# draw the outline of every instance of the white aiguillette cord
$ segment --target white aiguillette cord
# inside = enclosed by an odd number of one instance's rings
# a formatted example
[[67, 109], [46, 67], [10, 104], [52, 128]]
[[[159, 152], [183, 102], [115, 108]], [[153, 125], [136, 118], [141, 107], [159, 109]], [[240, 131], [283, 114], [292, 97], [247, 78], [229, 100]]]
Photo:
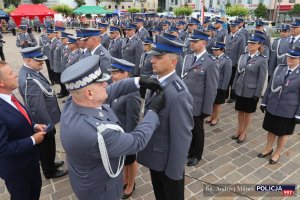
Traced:
[[102, 134], [105, 130], [110, 129], [123, 133], [124, 133], [124, 131], [119, 125], [111, 124], [102, 124], [97, 127], [97, 132], [98, 138], [97, 136], [99, 148], [101, 157], [103, 164], [104, 167], [108, 175], [112, 178], [114, 178], [118, 176], [122, 171], [122, 169], [124, 165], [125, 156], [121, 156], [119, 159], [118, 167], [116, 172], [114, 173], [111, 167], [111, 166], [108, 154], [107, 153], [107, 149]]

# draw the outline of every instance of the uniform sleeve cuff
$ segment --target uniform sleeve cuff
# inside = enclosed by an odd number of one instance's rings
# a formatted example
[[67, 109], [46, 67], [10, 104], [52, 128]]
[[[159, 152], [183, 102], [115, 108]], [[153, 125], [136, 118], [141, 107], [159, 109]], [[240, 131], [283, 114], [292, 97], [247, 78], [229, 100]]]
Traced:
[[34, 146], [36, 144], [34, 139], [31, 135], [31, 138]]
[[134, 80], [135, 84], [138, 89], [140, 88], [139, 79], [139, 77], [138, 77], [134, 78]]
[[295, 118], [300, 119], [300, 116], [296, 115]]
[[261, 106], [266, 106], [266, 104], [261, 104]]

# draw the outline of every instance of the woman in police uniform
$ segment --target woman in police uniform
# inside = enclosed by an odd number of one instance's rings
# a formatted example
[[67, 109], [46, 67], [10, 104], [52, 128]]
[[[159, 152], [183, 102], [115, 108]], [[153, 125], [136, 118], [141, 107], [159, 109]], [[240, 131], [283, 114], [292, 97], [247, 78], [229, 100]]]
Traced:
[[[120, 97], [114, 100], [110, 105], [112, 109], [116, 114], [119, 120], [120, 120], [121, 126], [125, 132], [131, 132], [135, 129], [138, 124], [139, 120], [140, 108], [141, 104], [139, 92], [134, 92]], [[122, 199], [126, 199], [130, 197], [132, 193], [135, 188], [135, 179], [137, 172], [137, 167], [136, 154], [131, 155], [127, 155], [125, 160], [124, 175], [123, 181], [124, 183], [124, 190]], [[135, 65], [127, 61], [122, 59], [112, 58], [112, 68], [108, 70], [111, 71], [111, 76], [113, 83], [130, 77], [131, 75], [131, 71], [134, 69]]]
[[225, 44], [221, 42], [216, 42], [211, 48], [218, 64], [219, 73], [219, 77], [217, 93], [213, 107], [213, 112], [209, 118], [204, 122], [209, 123], [210, 123], [210, 126], [214, 126], [218, 123], [219, 117], [221, 110], [221, 104], [225, 103], [226, 96], [226, 92], [230, 79], [232, 71], [232, 62], [230, 58], [224, 54], [225, 48]]
[[267, 70], [267, 58], [260, 52], [264, 37], [258, 34], [250, 34], [248, 41], [248, 51], [242, 54], [238, 62], [237, 70], [235, 76], [233, 84], [233, 88], [237, 97], [236, 96], [236, 101], [235, 108], [238, 112], [238, 129], [236, 135], [234, 135], [230, 138], [237, 140], [237, 143], [243, 143], [246, 137], [246, 131], [251, 121], [251, 113], [256, 112], [257, 103], [262, 93], [264, 83], [266, 78]]
[[[273, 154], [269, 161], [270, 164], [274, 164], [277, 163], [281, 153], [288, 139], [288, 135], [292, 135], [294, 131], [296, 123], [300, 123], [300, 66], [299, 68], [300, 60], [300, 47], [293, 47], [293, 49], [289, 50], [287, 54], [287, 64], [280, 64], [275, 70], [272, 78], [269, 83], [268, 87], [265, 93], [262, 101], [261, 108], [262, 112], [266, 112], [263, 124], [263, 128], [268, 131], [267, 138], [267, 142], [266, 146], [261, 153], [258, 154], [259, 159], [267, 156]], [[273, 152], [272, 146], [277, 136], [278, 137], [276, 150]]]

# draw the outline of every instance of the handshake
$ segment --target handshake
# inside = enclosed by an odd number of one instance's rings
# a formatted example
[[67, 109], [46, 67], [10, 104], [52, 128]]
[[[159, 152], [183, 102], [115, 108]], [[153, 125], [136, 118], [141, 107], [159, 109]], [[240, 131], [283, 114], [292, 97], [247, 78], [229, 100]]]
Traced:
[[163, 93], [163, 89], [159, 81], [155, 78], [150, 77], [146, 76], [141, 76], [139, 82], [140, 86], [142, 90], [150, 89], [154, 94], [155, 91], [154, 97], [151, 99], [150, 110], [155, 111], [153, 112], [157, 113], [164, 107], [165, 101], [164, 95]]

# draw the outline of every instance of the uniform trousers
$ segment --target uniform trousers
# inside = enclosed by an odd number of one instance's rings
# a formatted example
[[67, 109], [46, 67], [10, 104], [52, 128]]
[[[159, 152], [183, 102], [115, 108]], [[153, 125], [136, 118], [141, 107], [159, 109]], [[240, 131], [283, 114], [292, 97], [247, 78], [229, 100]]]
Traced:
[[5, 184], [11, 196], [11, 200], [39, 200], [41, 190], [42, 182], [40, 171], [40, 167], [36, 167], [36, 168], [30, 171], [28, 171], [24, 172], [21, 176], [18, 176], [14, 178], [8, 179], [5, 180]]
[[192, 141], [189, 150], [189, 157], [194, 157], [201, 161], [202, 157], [204, 146], [204, 137], [205, 139], [204, 132], [204, 118], [201, 116], [193, 116], [194, 124], [192, 131], [193, 136], [192, 137]]
[[51, 82], [51, 83], [55, 83], [56, 79], [55, 81], [55, 75], [54, 71], [50, 68], [50, 62], [48, 59], [46, 60], [45, 61], [47, 68], [49, 79]]
[[150, 169], [150, 173], [154, 192], [156, 200], [184, 200], [184, 175], [182, 179], [178, 180], [174, 180], [166, 176], [164, 171], [160, 172]]
[[[233, 66], [232, 67], [232, 72], [229, 83], [226, 94], [226, 98], [235, 99], [235, 93], [233, 89], [232, 90], [232, 86], [236, 72], [237, 68], [237, 65]], [[229, 86], [231, 90], [230, 93], [230, 97], [229, 94]]]
[[12, 28], [11, 31], [14, 37], [15, 35], [16, 37], [16, 29], [14, 28]]
[[46, 134], [43, 141], [40, 144], [40, 157], [42, 169], [45, 176], [49, 176], [56, 172], [57, 169], [54, 167], [54, 163], [56, 154], [56, 149], [55, 136], [56, 130], [55, 128], [51, 131], [46, 133]]

